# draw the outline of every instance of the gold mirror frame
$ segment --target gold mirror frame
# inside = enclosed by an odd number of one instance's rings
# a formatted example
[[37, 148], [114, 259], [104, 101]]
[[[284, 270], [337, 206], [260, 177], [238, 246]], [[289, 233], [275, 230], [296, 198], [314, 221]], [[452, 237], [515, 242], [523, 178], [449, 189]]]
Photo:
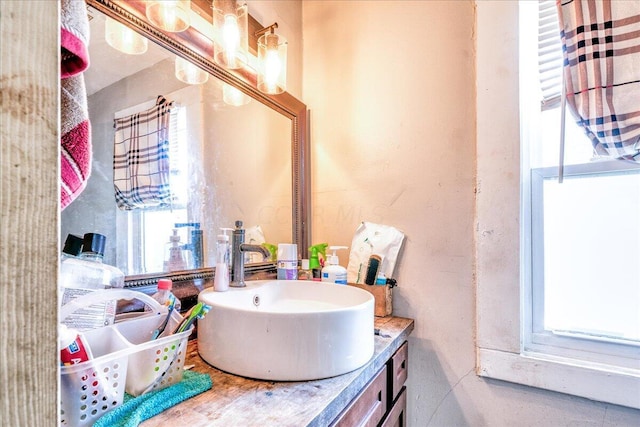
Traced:
[[[265, 95], [257, 89], [257, 74], [250, 67], [229, 71], [215, 64], [213, 60], [213, 42], [207, 37], [191, 26], [181, 33], [167, 33], [155, 27], [148, 22], [145, 15], [145, 2], [141, 0], [85, 0], [87, 4], [104, 14], [145, 36], [150, 40], [174, 54], [198, 66], [220, 80], [236, 88], [248, 96], [292, 120], [291, 139], [292, 182], [292, 241], [298, 245], [299, 254], [306, 258], [310, 239], [310, 166], [309, 119], [306, 105], [287, 92], [277, 95]], [[185, 271], [174, 274], [161, 274], [161, 277], [172, 276], [180, 280], [207, 278], [213, 276], [213, 269], [209, 267], [196, 270]], [[127, 276], [127, 286], [137, 286], [153, 282], [160, 274]], [[205, 15], [210, 12], [211, 0], [199, 0], [197, 11]]]

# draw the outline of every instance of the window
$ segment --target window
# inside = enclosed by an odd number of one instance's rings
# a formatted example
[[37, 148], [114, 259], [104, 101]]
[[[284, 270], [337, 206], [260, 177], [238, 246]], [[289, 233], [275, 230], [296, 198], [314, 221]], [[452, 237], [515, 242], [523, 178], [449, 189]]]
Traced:
[[[123, 231], [128, 236], [126, 249], [117, 251], [124, 259], [118, 259], [118, 266], [128, 274], [134, 274], [164, 271], [165, 247], [173, 228], [179, 223], [184, 224], [189, 223], [189, 193], [187, 184], [189, 173], [189, 145], [186, 108], [178, 105], [172, 111], [170, 121], [169, 149], [170, 167], [170, 184], [172, 199], [171, 209], [155, 210], [133, 210], [121, 212], [118, 216], [118, 229]], [[177, 229], [183, 243], [189, 243], [188, 228], [184, 227]], [[132, 109], [137, 110], [147, 108], [145, 104]]]
[[563, 182], [559, 183], [558, 176], [561, 106], [557, 101], [560, 91], [558, 77], [563, 67], [555, 1], [540, 1], [538, 5], [540, 17], [537, 29], [529, 18], [521, 27], [521, 66], [522, 177], [523, 247], [523, 352], [541, 357], [565, 357], [577, 363], [601, 363], [605, 369], [638, 369], [640, 354], [640, 271], [634, 267], [640, 263], [640, 168], [631, 162], [594, 160], [590, 141], [568, 113], [566, 120]]
[[[564, 182], [558, 183], [559, 145], [559, 110], [551, 95], [541, 107], [541, 93], [548, 94], [550, 88], [539, 85], [537, 22], [529, 17], [538, 15], [538, 2], [477, 2], [477, 77], [478, 81], [477, 124], [478, 169], [477, 216], [477, 345], [479, 375], [581, 396], [640, 409], [640, 362], [638, 342], [640, 283], [637, 267], [640, 256], [640, 177], [637, 167], [629, 163], [592, 161], [590, 144], [568, 114]], [[617, 192], [601, 187], [615, 180]]]

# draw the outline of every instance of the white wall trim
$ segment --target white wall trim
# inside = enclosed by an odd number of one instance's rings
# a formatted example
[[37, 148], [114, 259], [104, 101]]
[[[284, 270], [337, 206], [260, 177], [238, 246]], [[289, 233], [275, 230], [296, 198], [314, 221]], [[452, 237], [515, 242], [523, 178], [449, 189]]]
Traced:
[[477, 375], [559, 392], [566, 393], [598, 401], [621, 405], [633, 408], [640, 409], [640, 376], [629, 374], [612, 372], [596, 367], [591, 368], [537, 358], [509, 352], [479, 348]]

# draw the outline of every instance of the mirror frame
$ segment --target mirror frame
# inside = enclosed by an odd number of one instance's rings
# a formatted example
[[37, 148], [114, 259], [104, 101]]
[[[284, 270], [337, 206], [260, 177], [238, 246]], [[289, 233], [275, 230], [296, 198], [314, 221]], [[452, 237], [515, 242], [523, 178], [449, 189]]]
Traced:
[[[257, 90], [257, 73], [248, 66], [239, 70], [227, 70], [213, 62], [213, 41], [191, 26], [181, 33], [167, 33], [148, 23], [145, 14], [145, 2], [141, 0], [85, 0], [87, 4], [107, 16], [147, 37], [151, 41], [166, 49], [172, 53], [198, 66], [220, 80], [236, 88], [248, 96], [292, 120], [291, 137], [292, 186], [292, 242], [297, 243], [299, 254], [306, 259], [310, 238], [310, 166], [309, 115], [306, 105], [287, 92], [277, 95], [267, 95]], [[176, 273], [157, 273], [127, 276], [126, 280], [127, 286], [137, 286], [151, 283], [159, 277], [175, 276], [177, 280], [186, 280], [213, 277], [214, 267], [206, 267], [201, 269], [184, 271]], [[192, 12], [206, 15], [206, 7], [194, 9], [192, 4]], [[204, 0], [197, 2], [212, 6], [212, 0]]]

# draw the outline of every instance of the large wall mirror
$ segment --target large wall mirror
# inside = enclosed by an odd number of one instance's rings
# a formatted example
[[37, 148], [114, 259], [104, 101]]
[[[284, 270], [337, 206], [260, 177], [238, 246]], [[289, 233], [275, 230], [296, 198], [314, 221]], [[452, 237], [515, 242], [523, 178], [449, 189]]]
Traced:
[[[215, 241], [221, 227], [233, 227], [235, 220], [243, 220], [248, 240], [271, 243], [295, 242], [303, 256], [309, 244], [309, 161], [308, 120], [306, 106], [290, 94], [266, 95], [256, 90], [256, 75], [251, 65], [232, 72], [221, 68], [212, 61], [212, 43], [206, 31], [193, 26], [181, 33], [166, 33], [150, 25], [145, 18], [143, 1], [86, 0], [90, 16], [91, 34], [90, 51], [92, 67], [85, 73], [93, 149], [92, 175], [84, 192], [61, 213], [61, 235], [95, 232], [108, 236], [104, 262], [118, 266], [129, 278], [162, 274], [169, 271], [164, 250], [174, 229], [187, 249], [201, 230], [203, 251], [199, 260], [195, 252], [188, 255], [186, 270], [202, 274], [210, 271], [215, 261]], [[170, 207], [124, 210], [116, 205], [113, 180], [114, 144], [117, 139], [114, 120], [152, 108], [160, 95], [175, 106], [171, 126], [172, 191], [179, 193]], [[147, 52], [130, 56], [113, 48], [105, 41], [105, 25], [109, 19], [123, 24], [149, 39]], [[205, 72], [206, 82], [189, 85], [176, 77], [176, 61], [184, 60]], [[200, 8], [194, 12], [205, 22], [208, 0], [195, 2]], [[259, 262], [263, 259], [251, 258], [247, 262]]]

